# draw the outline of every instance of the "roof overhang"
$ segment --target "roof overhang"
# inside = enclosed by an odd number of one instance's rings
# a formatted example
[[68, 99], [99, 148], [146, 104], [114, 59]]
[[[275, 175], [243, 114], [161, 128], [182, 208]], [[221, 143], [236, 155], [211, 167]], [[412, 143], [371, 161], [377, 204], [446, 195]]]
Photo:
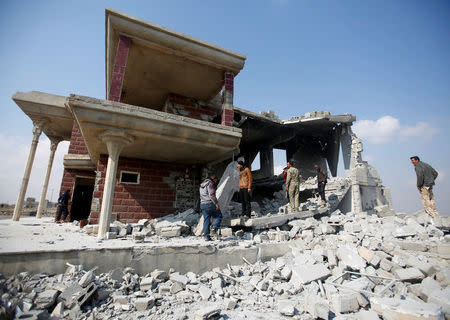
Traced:
[[124, 147], [120, 156], [125, 157], [168, 162], [199, 164], [213, 161], [229, 155], [237, 154], [242, 133], [241, 129], [207, 122], [139, 107], [116, 102], [75, 95], [71, 95], [67, 101], [67, 106], [73, 114], [79, 126], [92, 161], [96, 163], [99, 158], [100, 154], [109, 154], [106, 145], [102, 140], [102, 133], [113, 131], [119, 132], [133, 137], [133, 142]]
[[15, 102], [22, 110], [33, 122], [40, 121], [44, 121], [45, 124], [42, 131], [49, 137], [53, 137], [62, 140], [70, 140], [73, 124], [73, 118], [70, 112], [65, 107], [66, 97], [35, 91], [29, 92], [18, 92], [14, 94], [12, 98]]
[[173, 93], [206, 101], [215, 97], [221, 90], [224, 71], [230, 71], [237, 75], [243, 67], [246, 57], [240, 54], [143, 20], [106, 7], [105, 12], [106, 36], [105, 42], [106, 50], [106, 96], [108, 96], [119, 38], [122, 35], [132, 39], [123, 84], [121, 101], [128, 104], [157, 109], [162, 107], [169, 93]]

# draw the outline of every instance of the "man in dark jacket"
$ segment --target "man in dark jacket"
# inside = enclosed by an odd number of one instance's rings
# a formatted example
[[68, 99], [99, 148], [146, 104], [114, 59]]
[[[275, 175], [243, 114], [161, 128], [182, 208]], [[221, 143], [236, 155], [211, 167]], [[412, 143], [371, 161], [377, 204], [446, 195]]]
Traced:
[[415, 166], [415, 170], [417, 178], [417, 187], [420, 193], [421, 199], [423, 203], [425, 210], [431, 218], [439, 216], [435, 204], [434, 196], [432, 190], [433, 186], [438, 175], [438, 172], [428, 164], [419, 160], [421, 159], [417, 156], [410, 157], [411, 163]]
[[214, 175], [212, 175], [203, 181], [200, 186], [200, 206], [203, 216], [204, 220], [203, 225], [203, 231], [204, 237], [206, 241], [211, 241], [210, 232], [210, 223], [211, 217], [214, 218], [213, 229], [211, 233], [215, 236], [219, 236], [219, 230], [222, 219], [222, 215], [218, 201], [216, 195], [216, 187], [218, 182], [218, 178]]
[[324, 207], [326, 205], [325, 188], [327, 181], [327, 174], [326, 170], [322, 168], [318, 165], [316, 165], [314, 166], [317, 173], [318, 187], [318, 191], [320, 196], [322, 200], [321, 202], [321, 206]]
[[[68, 204], [70, 197], [70, 190], [66, 190], [60, 195], [58, 199], [57, 216], [55, 220], [56, 223], [61, 223], [65, 221], [67, 217], [68, 213]], [[62, 220], [61, 218], [62, 215]]]

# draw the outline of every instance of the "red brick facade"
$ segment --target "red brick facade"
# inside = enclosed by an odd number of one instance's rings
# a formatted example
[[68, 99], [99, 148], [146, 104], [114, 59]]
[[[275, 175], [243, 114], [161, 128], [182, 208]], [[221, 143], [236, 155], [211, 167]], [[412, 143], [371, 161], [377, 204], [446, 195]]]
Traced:
[[216, 117], [220, 115], [222, 109], [209, 106], [192, 98], [188, 98], [183, 96], [174, 94], [170, 94], [166, 101], [163, 111], [169, 113], [175, 114], [187, 117], [205, 121], [210, 121]]
[[[175, 212], [176, 191], [175, 185], [177, 176], [181, 176], [186, 169], [185, 165], [166, 163], [161, 162], [127, 158], [119, 158], [112, 212], [117, 215], [117, 220], [125, 223], [134, 222], [145, 218], [150, 219], [163, 216]], [[97, 165], [98, 170], [101, 174], [96, 181], [96, 185], [93, 197], [93, 201], [100, 204], [96, 210], [92, 210], [90, 216], [90, 223], [94, 224], [98, 223], [101, 207], [105, 178], [108, 156], [102, 154]], [[139, 172], [140, 176], [139, 184], [126, 184], [120, 183], [120, 174], [121, 170], [135, 172]]]
[[[231, 72], [224, 72], [223, 86], [222, 95], [222, 104], [226, 103], [231, 105], [231, 107], [233, 106], [234, 84], [234, 74]], [[232, 126], [234, 119], [234, 113], [233, 109], [223, 108], [222, 113], [221, 124], [227, 126]]]
[[76, 121], [74, 121], [69, 148], [68, 153], [71, 154], [88, 154], [88, 151], [85, 143], [78, 125]]
[[121, 99], [122, 90], [124, 77], [127, 63], [129, 50], [131, 43], [131, 39], [127, 37], [121, 35], [119, 39], [115, 60], [115, 62], [109, 89], [108, 100], [116, 101], [120, 101]]

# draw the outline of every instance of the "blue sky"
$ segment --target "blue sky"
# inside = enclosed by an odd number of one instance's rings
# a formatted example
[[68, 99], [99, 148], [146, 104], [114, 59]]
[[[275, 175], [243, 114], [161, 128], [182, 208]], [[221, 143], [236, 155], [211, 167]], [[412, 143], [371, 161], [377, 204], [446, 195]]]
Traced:
[[[246, 55], [247, 59], [244, 69], [235, 80], [235, 105], [257, 112], [272, 109], [283, 119], [315, 110], [327, 110], [334, 114], [351, 113], [357, 116], [355, 129], [364, 142], [363, 158], [378, 169], [384, 184], [391, 187], [395, 209], [404, 212], [415, 212], [421, 208], [418, 194], [414, 186], [415, 178], [408, 156], [416, 154], [436, 168], [440, 174], [435, 190], [438, 209], [443, 214], [450, 215], [450, 174], [449, 153], [450, 89], [450, 1], [303, 1], [283, 0], [261, 1], [170, 1], [1, 1], [0, 6], [0, 25], [2, 44], [0, 52], [0, 104], [3, 112], [0, 118], [0, 146], [4, 165], [0, 169], [0, 202], [14, 202], [22, 175], [31, 139], [31, 122], [10, 98], [15, 92], [36, 90], [63, 95], [74, 93], [101, 98], [105, 97], [104, 49], [104, 7], [110, 7]], [[31, 178], [28, 196], [39, 197], [48, 155], [48, 140], [42, 137]], [[49, 190], [58, 191], [62, 173], [62, 156], [67, 150], [67, 143], [62, 143], [58, 150]], [[276, 158], [278, 166], [285, 159]]]

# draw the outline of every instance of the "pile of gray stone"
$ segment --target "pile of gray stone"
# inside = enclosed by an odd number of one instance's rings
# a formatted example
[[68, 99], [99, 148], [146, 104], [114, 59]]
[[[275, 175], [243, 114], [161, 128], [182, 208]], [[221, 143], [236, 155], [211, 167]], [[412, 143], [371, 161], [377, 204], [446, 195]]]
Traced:
[[[22, 273], [0, 280], [1, 305], [0, 318], [55, 319], [285, 319], [442, 319], [450, 317], [450, 217], [442, 217], [431, 221], [424, 212], [411, 216], [393, 213], [389, 208], [380, 207], [374, 215], [335, 212], [318, 220], [313, 218], [292, 220], [282, 228], [264, 230], [255, 234], [238, 230], [231, 235], [250, 246], [267, 241], [277, 241], [291, 247], [288, 253], [276, 259], [251, 263], [244, 259], [241, 265], [229, 265], [199, 274], [191, 272], [181, 274], [175, 270], [156, 270], [141, 276], [130, 268], [112, 270], [108, 273], [96, 274], [95, 269], [84, 271], [82, 266], [68, 265], [65, 274], [54, 275]], [[157, 222], [142, 221], [142, 230], [165, 230], [164, 219]]]

